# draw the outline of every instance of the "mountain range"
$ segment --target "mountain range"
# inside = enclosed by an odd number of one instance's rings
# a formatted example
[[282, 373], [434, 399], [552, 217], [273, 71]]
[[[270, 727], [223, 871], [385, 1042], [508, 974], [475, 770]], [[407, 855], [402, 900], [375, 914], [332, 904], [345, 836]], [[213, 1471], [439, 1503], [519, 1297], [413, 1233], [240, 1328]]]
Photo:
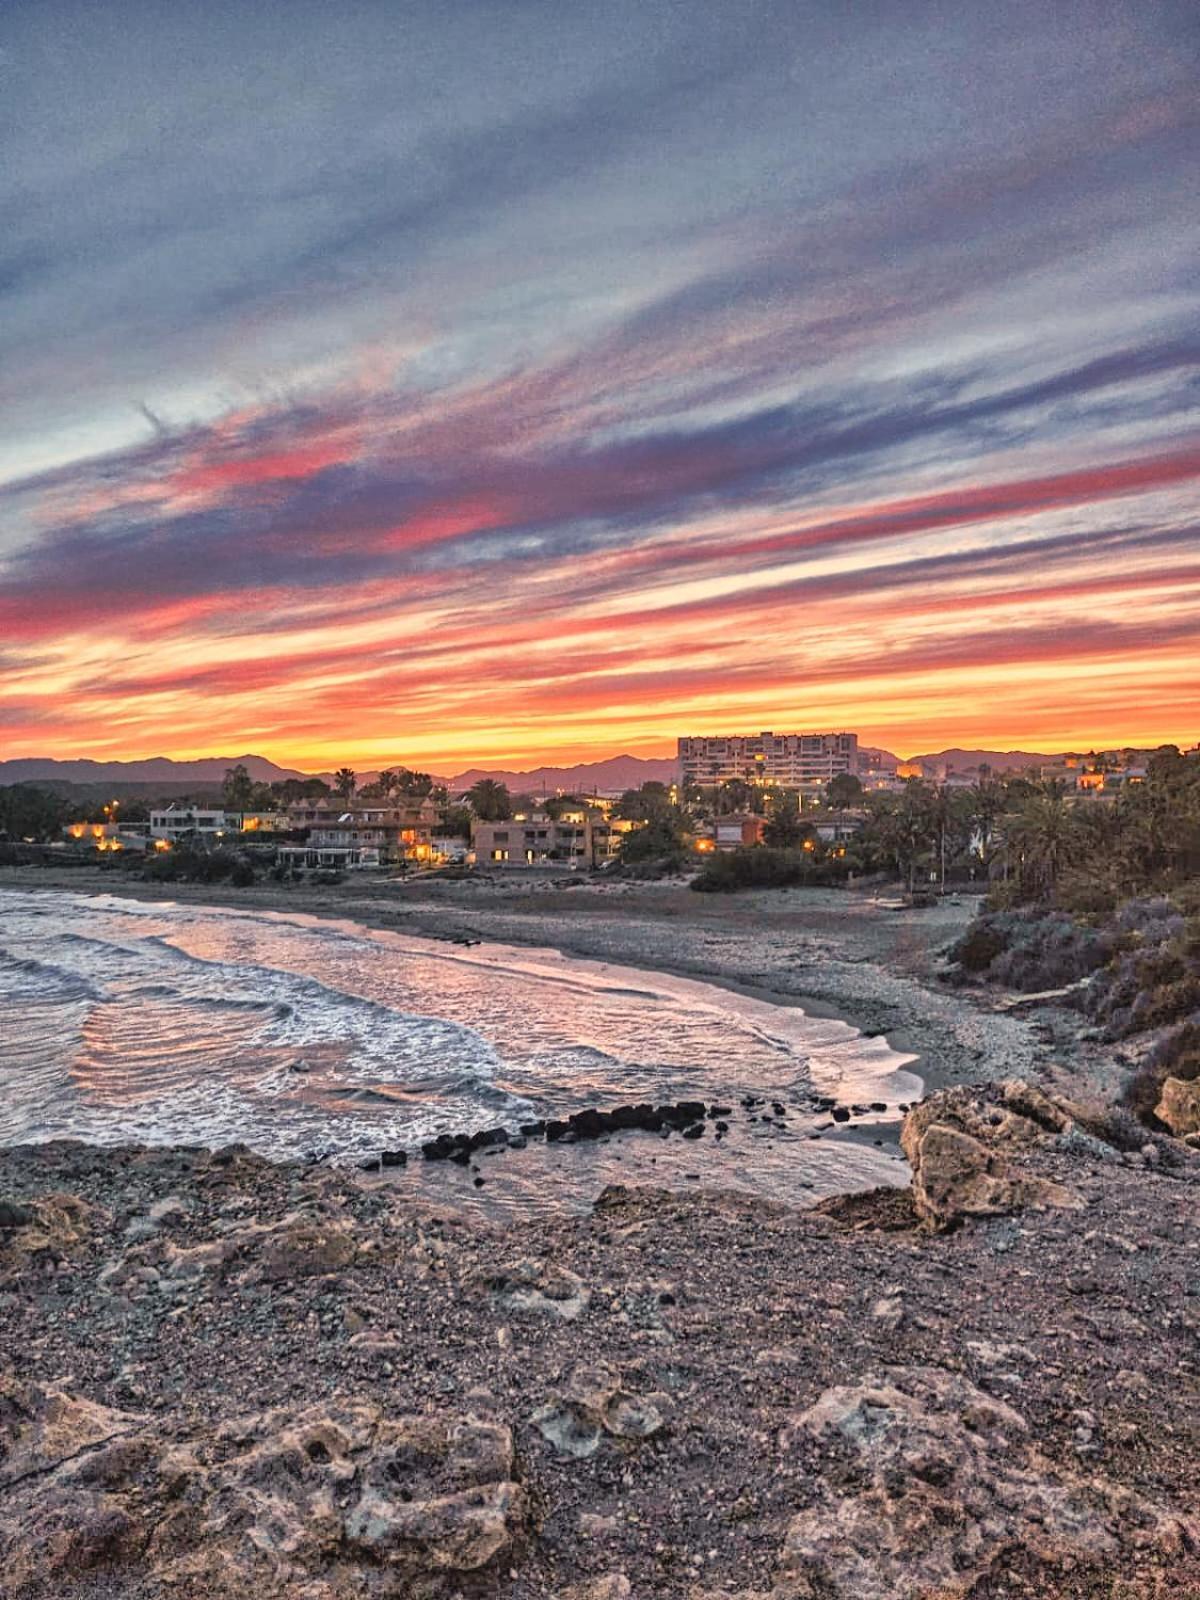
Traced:
[[[26, 782], [81, 786], [154, 786], [161, 794], [187, 793], [190, 788], [219, 786], [229, 768], [241, 763], [255, 781], [271, 782], [317, 775], [329, 782], [332, 773], [307, 774], [297, 769], [282, 767], [260, 755], [248, 754], [179, 761], [164, 757], [130, 761], [62, 760], [30, 757], [0, 761], [0, 786]], [[618, 793], [650, 781], [673, 782], [678, 774], [674, 758], [641, 758], [624, 754], [596, 762], [564, 766], [543, 766], [526, 770], [474, 767], [449, 777], [436, 776], [434, 781], [459, 794], [484, 777], [503, 783], [513, 792], [541, 792]], [[997, 773], [1039, 766], [1059, 759], [1048, 753], [955, 748], [904, 758], [934, 769], [944, 766], [960, 772], [987, 764]], [[902, 758], [880, 747], [861, 746], [860, 759], [881, 768], [895, 767]], [[375, 779], [375, 771], [359, 772], [360, 785]]]
[[307, 776], [298, 770], [281, 767], [261, 756], [242, 755], [179, 761], [164, 757], [129, 761], [61, 760], [46, 758], [22, 758], [0, 761], [0, 785], [50, 781], [76, 785], [161, 783], [169, 787], [220, 784], [229, 768], [242, 763], [255, 782], [271, 782]]

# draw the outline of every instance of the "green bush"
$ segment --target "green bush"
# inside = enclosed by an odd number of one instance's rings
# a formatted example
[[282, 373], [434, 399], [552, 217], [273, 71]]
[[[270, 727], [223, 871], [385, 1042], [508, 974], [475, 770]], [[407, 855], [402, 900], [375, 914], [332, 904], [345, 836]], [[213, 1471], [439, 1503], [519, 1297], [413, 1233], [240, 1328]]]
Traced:
[[710, 856], [701, 872], [693, 879], [690, 887], [698, 892], [733, 892], [749, 888], [797, 886], [831, 881], [830, 874], [823, 864], [816, 863], [808, 851], [752, 846]]

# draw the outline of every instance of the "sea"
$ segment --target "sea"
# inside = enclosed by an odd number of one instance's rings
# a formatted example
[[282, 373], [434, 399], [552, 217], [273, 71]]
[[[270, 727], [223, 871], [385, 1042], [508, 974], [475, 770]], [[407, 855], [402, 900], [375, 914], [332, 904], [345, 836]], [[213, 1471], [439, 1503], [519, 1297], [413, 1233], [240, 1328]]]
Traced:
[[[101, 1145], [246, 1145], [270, 1158], [360, 1166], [382, 1150], [407, 1149], [409, 1164], [379, 1180], [408, 1187], [426, 1203], [504, 1221], [587, 1209], [608, 1182], [735, 1190], [790, 1204], [909, 1179], [894, 1137], [899, 1106], [921, 1098], [912, 1058], [849, 1025], [694, 979], [564, 955], [551, 949], [455, 943], [368, 928], [350, 921], [87, 894], [0, 890], [0, 1146], [71, 1138]], [[532, 1141], [526, 1150], [479, 1153], [469, 1168], [422, 1161], [419, 1146], [436, 1135], [565, 1116], [584, 1107], [688, 1099], [730, 1106], [729, 1132], [718, 1141], [711, 1121], [702, 1141], [635, 1132], [572, 1147]], [[838, 1126], [813, 1103], [822, 1095], [849, 1105], [887, 1107]]]

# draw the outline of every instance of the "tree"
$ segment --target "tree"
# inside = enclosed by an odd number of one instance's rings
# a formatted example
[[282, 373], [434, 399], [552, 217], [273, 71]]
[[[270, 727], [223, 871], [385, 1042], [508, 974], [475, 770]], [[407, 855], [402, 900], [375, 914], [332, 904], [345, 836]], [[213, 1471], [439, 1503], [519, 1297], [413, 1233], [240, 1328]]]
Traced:
[[224, 806], [227, 810], [240, 812], [251, 809], [254, 787], [254, 783], [245, 765], [240, 762], [226, 771], [222, 786], [222, 797]]
[[682, 864], [686, 854], [686, 840], [683, 814], [677, 806], [668, 805], [667, 809], [660, 812], [646, 822], [644, 826], [633, 830], [622, 837], [620, 848], [621, 863], [633, 864], [656, 860]]
[[482, 821], [494, 822], [508, 820], [512, 815], [512, 803], [509, 791], [503, 783], [493, 779], [482, 778], [468, 791], [466, 798], [477, 818]]
[[63, 825], [71, 819], [71, 805], [55, 794], [32, 785], [20, 784], [0, 788], [0, 838], [15, 841], [30, 839], [37, 841], [57, 838]]
[[270, 785], [270, 792], [276, 803], [285, 806], [291, 805], [303, 800], [314, 800], [331, 794], [330, 786], [319, 778], [313, 777], [305, 779], [289, 779], [275, 782]]
[[904, 792], [878, 813], [877, 823], [883, 847], [906, 882], [910, 896], [914, 893], [917, 868], [922, 857], [928, 853], [938, 833], [933, 792], [923, 780], [913, 779], [906, 782]]
[[864, 793], [862, 784], [856, 775], [846, 773], [840, 773], [833, 776], [826, 787], [826, 802], [831, 809], [845, 809], [856, 806], [861, 802]]
[[433, 780], [430, 774], [402, 767], [394, 775], [393, 787], [401, 794], [418, 798], [427, 798], [434, 788]]
[[813, 828], [802, 820], [798, 797], [794, 795], [786, 795], [781, 797], [773, 809], [763, 829], [763, 844], [770, 847], [784, 849], [794, 849], [800, 847], [805, 839], [812, 836]]
[[990, 865], [995, 850], [997, 825], [1010, 803], [1005, 785], [985, 775], [983, 764], [980, 768], [980, 781], [966, 792], [964, 803], [981, 862], [985, 868]]
[[639, 788], [625, 791], [613, 809], [614, 816], [626, 820], [646, 822], [668, 815], [675, 810], [667, 785], [657, 781], [649, 781]]
[[1062, 793], [1034, 794], [1004, 825], [1006, 846], [1017, 867], [1018, 879], [1023, 891], [1036, 899], [1053, 899], [1058, 879], [1065, 866], [1078, 856], [1081, 839], [1071, 808]]
[[348, 803], [355, 791], [357, 781], [355, 772], [347, 767], [341, 767], [334, 775], [334, 790], [344, 801]]
[[721, 810], [727, 813], [749, 812], [761, 815], [765, 804], [765, 796], [761, 788], [741, 778], [732, 778], [721, 784], [718, 794], [718, 804]]
[[472, 812], [469, 807], [445, 805], [439, 814], [438, 831], [448, 837], [470, 838]]

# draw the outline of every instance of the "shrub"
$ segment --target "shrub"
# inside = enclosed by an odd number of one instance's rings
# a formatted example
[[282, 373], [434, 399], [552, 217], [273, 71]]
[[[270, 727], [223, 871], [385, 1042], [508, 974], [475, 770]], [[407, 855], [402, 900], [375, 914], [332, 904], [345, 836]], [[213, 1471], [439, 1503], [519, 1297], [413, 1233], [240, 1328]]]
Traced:
[[754, 846], [712, 855], [690, 885], [697, 892], [734, 892], [741, 889], [760, 887], [784, 887], [828, 881], [828, 873], [814, 862], [806, 851]]
[[1162, 1128], [1153, 1112], [1161, 1096], [1162, 1083], [1170, 1076], [1191, 1082], [1200, 1077], [1200, 1014], [1159, 1036], [1121, 1095], [1121, 1101], [1141, 1122], [1154, 1129]]
[[256, 874], [252, 863], [244, 857], [240, 857], [234, 864], [230, 874], [230, 881], [234, 887], [248, 887], [253, 885], [256, 880]]
[[1082, 925], [1063, 912], [1050, 912], [1028, 909], [983, 912], [950, 951], [950, 958], [964, 969], [1025, 993], [1067, 986], [1098, 970], [1109, 961], [1116, 941], [1111, 933]]

